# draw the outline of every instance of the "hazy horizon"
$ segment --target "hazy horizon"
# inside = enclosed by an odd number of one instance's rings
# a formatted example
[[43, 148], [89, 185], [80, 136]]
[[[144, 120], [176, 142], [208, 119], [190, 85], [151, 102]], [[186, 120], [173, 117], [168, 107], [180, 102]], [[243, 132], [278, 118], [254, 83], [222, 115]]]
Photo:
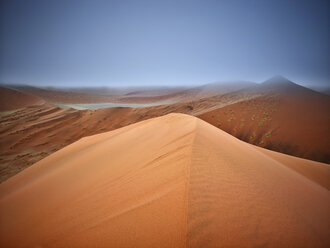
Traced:
[[321, 0], [315, 1], [281, 0], [277, 1], [243, 0], [229, 1], [201, 0], [185, 1], [153, 1], [149, 0], [133, 1], [110, 1], [64, 0], [52, 1], [32, 0], [28, 1], [16, 0], [5, 0], [0, 3], [1, 20], [0, 31], [0, 84], [23, 84], [46, 87], [145, 87], [149, 86], [172, 87], [182, 86], [187, 87], [196, 86], [214, 82], [241, 81], [262, 82], [275, 75], [282, 75], [294, 82], [303, 85], [321, 85], [326, 86], [330, 84], [330, 28], [330, 2]]
[[20, 83], [22, 84], [11, 83], [11, 84], [0, 82], [0, 86], [8, 87], [13, 86], [13, 88], [18, 87], [33, 87], [45, 89], [62, 89], [66, 90], [73, 89], [100, 89], [104, 88], [113, 89], [126, 89], [135, 90], [133, 89], [141, 90], [146, 89], [150, 90], [155, 89], [190, 89], [192, 88], [215, 84], [222, 85], [227, 85], [244, 83], [257, 84], [261, 84], [269, 80], [274, 80], [280, 82], [282, 79], [287, 80], [304, 87], [313, 88], [313, 86], [321, 88], [326, 88], [330, 87], [330, 85], [304, 84], [300, 82], [295, 82], [281, 75], [274, 75], [274, 76], [266, 79], [260, 82], [256, 82], [244, 80], [237, 80], [217, 81], [205, 83], [199, 83], [192, 85], [177, 84], [175, 85], [145, 85], [141, 84], [131, 85], [83, 85], [58, 85], [54, 84], [50, 85], [40, 84], [41, 85], [36, 84]]

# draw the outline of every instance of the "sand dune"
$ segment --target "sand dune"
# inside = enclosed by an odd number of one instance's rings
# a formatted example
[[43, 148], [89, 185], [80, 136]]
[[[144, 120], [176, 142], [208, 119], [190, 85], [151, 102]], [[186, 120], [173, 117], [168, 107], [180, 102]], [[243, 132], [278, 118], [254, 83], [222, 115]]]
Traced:
[[268, 156], [276, 160], [282, 164], [292, 169], [306, 177], [316, 182], [321, 185], [330, 190], [330, 165], [325, 166], [325, 164], [318, 162], [300, 158], [273, 151], [259, 147], [253, 146], [253, 147], [257, 148]]
[[40, 106], [34, 106], [22, 109], [8, 115], [0, 117], [0, 182], [10, 177], [34, 163], [54, 152], [78, 140], [83, 137], [112, 130], [132, 123], [137, 121], [141, 117], [133, 114], [131, 109], [125, 108], [117, 108], [103, 109], [99, 111], [79, 111], [71, 109], [63, 109], [45, 104]]
[[[330, 193], [318, 179], [308, 175], [309, 171], [299, 172], [285, 164], [295, 162], [295, 166], [307, 166], [312, 162], [292, 157], [269, 154], [237, 139], [205, 122], [194, 117], [181, 114], [172, 114], [140, 122], [109, 132], [84, 138], [68, 146], [40, 161], [0, 185], [0, 246], [5, 247], [266, 247], [328, 247], [330, 243], [329, 233], [330, 229]], [[329, 165], [318, 163], [322, 170], [329, 174]]]
[[254, 97], [254, 94], [235, 93], [222, 95], [186, 103], [180, 103], [158, 106], [139, 108], [125, 108], [121, 107], [93, 110], [87, 110], [79, 111], [72, 109], [61, 109], [50, 104], [46, 104], [38, 106], [32, 106], [4, 115], [0, 115], [0, 182], [1, 182], [52, 153], [74, 142], [83, 137], [109, 131], [143, 120], [168, 114], [174, 112], [184, 113], [195, 115], [230, 104], [234, 103], [243, 99], [250, 99]]
[[151, 87], [144, 87], [136, 88], [132, 87], [124, 88], [92, 88], [94, 87], [86, 88], [70, 88], [66, 89], [46, 88], [41, 88], [29, 86], [12, 86], [20, 91], [37, 96], [48, 102], [64, 104], [103, 103], [109, 102], [126, 104], [133, 103], [137, 104], [148, 103], [162, 102], [166, 101], [171, 102], [183, 102], [196, 101], [203, 98], [222, 95], [237, 91], [238, 90], [254, 86], [257, 84], [250, 82], [244, 82], [236, 81], [238, 82], [222, 83], [212, 83], [196, 87], [187, 88], [177, 87], [172, 88], [162, 87], [155, 88]]
[[0, 87], [0, 111], [9, 111], [18, 109], [33, 105], [39, 105], [45, 103], [42, 99], [30, 94], [12, 89], [7, 88], [3, 87]]
[[94, 93], [67, 91], [62, 90], [54, 88], [48, 89], [31, 86], [26, 86], [12, 86], [21, 91], [25, 92], [38, 97], [44, 100], [49, 103], [98, 103], [111, 102], [116, 101], [114, 97], [107, 95], [103, 95]]
[[198, 117], [239, 138], [249, 143], [287, 154], [323, 162], [330, 163], [330, 97], [300, 86], [284, 79], [279, 78], [275, 78], [267, 81], [254, 89], [254, 90], [263, 94], [258, 97], [230, 105], [198, 115]]

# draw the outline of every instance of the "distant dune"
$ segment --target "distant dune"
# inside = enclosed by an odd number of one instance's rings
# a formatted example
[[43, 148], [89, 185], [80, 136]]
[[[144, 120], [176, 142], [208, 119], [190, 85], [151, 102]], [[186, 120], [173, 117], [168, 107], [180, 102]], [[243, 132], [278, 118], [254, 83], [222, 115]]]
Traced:
[[243, 101], [201, 114], [198, 117], [239, 138], [250, 143], [273, 150], [300, 157], [330, 163], [330, 96], [325, 95], [300, 86], [289, 81], [283, 78], [276, 77], [250, 90], [261, 93], [260, 97]]
[[77, 92], [71, 91], [65, 91], [54, 88], [49, 89], [41, 88], [30, 86], [26, 86], [12, 86], [16, 89], [25, 92], [43, 99], [44, 100], [49, 103], [95, 103], [112, 102], [115, 100], [113, 97], [106, 95], [101, 95], [93, 93], [82, 92], [78, 91]]
[[42, 99], [24, 92], [21, 92], [16, 90], [3, 87], [0, 87], [0, 111], [9, 111], [33, 105], [39, 105], [45, 102]]
[[122, 107], [80, 111], [72, 109], [62, 109], [50, 104], [45, 104], [38, 106], [33, 106], [21, 109], [12, 113], [0, 116], [0, 182], [3, 181], [52, 153], [78, 140], [83, 137], [112, 130], [143, 120], [164, 115], [175, 112], [197, 115], [214, 109], [246, 99], [254, 98], [254, 94], [232, 93], [227, 94], [185, 103], [178, 103], [158, 106], [139, 108], [124, 108]]
[[[110, 132], [84, 138], [56, 152], [8, 180], [0, 185], [0, 246], [5, 247], [54, 247], [262, 247], [329, 247], [330, 199], [329, 191], [321, 181], [329, 185], [329, 165], [318, 163], [319, 168], [310, 167], [310, 171], [299, 172], [299, 165], [308, 166], [314, 163], [310, 161], [279, 154], [274, 155], [243, 142], [203, 121], [191, 116], [179, 114], [171, 114], [130, 125]], [[322, 177], [320, 178], [308, 175], [313, 173]], [[327, 174], [318, 173], [320, 168]], [[291, 168], [294, 160], [296, 170]]]
[[141, 94], [147, 94], [144, 92], [134, 92], [134, 94], [129, 94], [129, 97], [121, 97], [119, 101], [126, 102], [152, 102], [162, 100], [168, 100], [172, 99], [175, 102], [182, 102], [197, 101], [204, 98], [210, 98], [215, 96], [219, 96], [223, 95], [240, 90], [255, 86], [256, 83], [241, 81], [235, 81], [231, 82], [219, 82], [211, 83], [200, 86], [188, 88], [189, 89], [179, 90], [165, 94], [162, 94], [165, 92], [158, 91], [159, 95], [151, 96], [144, 96]]
[[41, 88], [29, 86], [12, 86], [19, 90], [39, 97], [48, 102], [57, 103], [63, 103], [67, 104], [72, 103], [104, 103], [108, 102], [119, 103], [152, 103], [161, 101], [184, 102], [200, 100], [200, 99], [225, 94], [256, 85], [255, 83], [240, 81], [227, 83], [222, 82], [206, 84], [201, 86], [188, 88], [176, 87], [171, 88], [161, 87], [144, 87], [110, 88], [105, 87], [103, 88], [92, 87], [82, 88], [70, 88], [66, 89], [54, 88]]
[[315, 91], [328, 95], [330, 95], [330, 85], [307, 85], [307, 87]]
[[[16, 174], [34, 163], [83, 137], [117, 129], [136, 122], [172, 113], [183, 113], [199, 117], [236, 137], [255, 145], [284, 153], [323, 162], [330, 163], [330, 137], [329, 96], [324, 95], [295, 84], [282, 77], [275, 77], [262, 84], [255, 84], [247, 82], [237, 82], [231, 86], [223, 83], [215, 83], [189, 89], [185, 92], [178, 88], [177, 102], [159, 106], [136, 108], [121, 107], [91, 110], [61, 109], [49, 103], [30, 106], [12, 112], [0, 113], [0, 182]], [[139, 100], [152, 98], [156, 101], [162, 99], [150, 95], [163, 92], [166, 99], [169, 89], [153, 89], [136, 92], [128, 99], [132, 100], [137, 95]], [[94, 93], [80, 92], [73, 93], [60, 91], [55, 91], [56, 99], [73, 99], [72, 94], [77, 101], [82, 94], [84, 99], [93, 101]], [[40, 89], [44, 96], [54, 96], [53, 89], [44, 90]], [[200, 98], [206, 92], [217, 95]], [[27, 88], [28, 91], [39, 92], [34, 88]], [[117, 94], [131, 91], [126, 89], [122, 92], [114, 91]], [[103, 89], [95, 89], [95, 93], [100, 93]], [[96, 97], [109, 97], [100, 95]]]

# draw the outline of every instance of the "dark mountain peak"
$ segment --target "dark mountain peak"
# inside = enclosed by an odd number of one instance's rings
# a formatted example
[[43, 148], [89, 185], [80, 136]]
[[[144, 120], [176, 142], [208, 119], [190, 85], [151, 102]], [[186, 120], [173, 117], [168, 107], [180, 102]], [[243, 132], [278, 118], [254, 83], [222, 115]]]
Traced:
[[262, 83], [262, 84], [269, 85], [283, 85], [288, 84], [288, 85], [292, 84], [296, 84], [294, 83], [288, 79], [280, 75], [275, 75], [277, 76], [274, 76], [267, 80]]
[[322, 94], [300, 85], [295, 83], [284, 77], [279, 75], [277, 75], [267, 80], [262, 83], [260, 88], [262, 91], [275, 93], [286, 94], [284, 93], [295, 94], [303, 94], [322, 95]]
[[275, 76], [265, 81], [261, 84], [261, 87], [266, 90], [276, 91], [281, 92], [286, 92], [299, 91], [305, 88], [293, 82], [282, 76]]

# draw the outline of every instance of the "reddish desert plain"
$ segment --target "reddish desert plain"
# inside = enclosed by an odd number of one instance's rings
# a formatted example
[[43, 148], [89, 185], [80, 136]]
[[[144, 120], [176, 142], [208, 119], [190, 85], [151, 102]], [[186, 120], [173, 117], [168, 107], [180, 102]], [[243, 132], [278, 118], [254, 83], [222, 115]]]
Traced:
[[[300, 86], [282, 77], [275, 77], [260, 84], [241, 82], [226, 84], [212, 84], [191, 88], [173, 88], [109, 90], [99, 89], [43, 89], [25, 86], [1, 87], [0, 144], [0, 247], [330, 247], [330, 96]], [[89, 104], [120, 104], [115, 106], [81, 110], [73, 107], [90, 106]]]

